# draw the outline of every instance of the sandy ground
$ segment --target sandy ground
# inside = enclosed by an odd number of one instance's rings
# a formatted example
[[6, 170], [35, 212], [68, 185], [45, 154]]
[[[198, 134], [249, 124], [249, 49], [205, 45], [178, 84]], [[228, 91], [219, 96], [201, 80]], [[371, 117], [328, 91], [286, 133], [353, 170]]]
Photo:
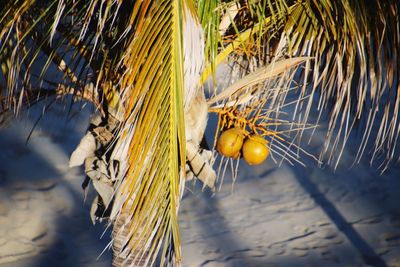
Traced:
[[[335, 172], [326, 167], [319, 170], [314, 163], [308, 162], [306, 168], [284, 164], [280, 167], [269, 160], [264, 164], [253, 168], [241, 162], [239, 176], [234, 187], [228, 173], [220, 192], [214, 195], [207, 191], [202, 192], [199, 184], [188, 183], [180, 211], [180, 224], [183, 248], [184, 266], [238, 266], [277, 266], [281, 267], [298, 266], [400, 266], [400, 168], [393, 167], [381, 176], [364, 161], [351, 169], [343, 163]], [[35, 120], [29, 120], [14, 124], [9, 128], [0, 132], [0, 267], [93, 266], [111, 266], [111, 258], [109, 250], [99, 256], [109, 241], [109, 231], [101, 238], [105, 225], [92, 226], [88, 213], [90, 201], [84, 202], [84, 196], [80, 186], [83, 179], [82, 169], [69, 169], [67, 165], [69, 156], [83, 134], [89, 117], [84, 113], [69, 121], [60, 115], [64, 112], [59, 108], [54, 110], [36, 129], [27, 145], [25, 141]], [[352, 151], [345, 150], [344, 163], [350, 162]]]

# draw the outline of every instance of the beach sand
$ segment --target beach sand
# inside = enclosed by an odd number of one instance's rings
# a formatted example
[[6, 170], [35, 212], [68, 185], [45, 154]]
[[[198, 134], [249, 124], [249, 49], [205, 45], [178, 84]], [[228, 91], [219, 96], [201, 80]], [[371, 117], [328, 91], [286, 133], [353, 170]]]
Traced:
[[[208, 190], [202, 191], [200, 182], [187, 182], [179, 214], [183, 255], [183, 266], [231, 267], [252, 266], [268, 267], [329, 266], [400, 266], [400, 168], [393, 167], [381, 175], [367, 160], [350, 168], [353, 151], [345, 150], [343, 162], [336, 171], [329, 167], [318, 168], [316, 162], [306, 161], [306, 167], [284, 163], [280, 167], [269, 158], [266, 163], [259, 166], [249, 166], [241, 162], [239, 173], [234, 185], [229, 171], [226, 175], [220, 191], [213, 194]], [[35, 130], [26, 145], [26, 140], [35, 120], [34, 110], [31, 116], [0, 131], [0, 267], [95, 266], [111, 266], [111, 251], [102, 252], [110, 241], [110, 232], [105, 230], [105, 224], [91, 225], [89, 209], [93, 193], [89, 194], [85, 202], [81, 186], [84, 176], [81, 168], [68, 168], [69, 156], [85, 132], [89, 117], [86, 111], [68, 121], [63, 115], [63, 106], [51, 111]], [[311, 144], [311, 151], [319, 146], [317, 142]]]

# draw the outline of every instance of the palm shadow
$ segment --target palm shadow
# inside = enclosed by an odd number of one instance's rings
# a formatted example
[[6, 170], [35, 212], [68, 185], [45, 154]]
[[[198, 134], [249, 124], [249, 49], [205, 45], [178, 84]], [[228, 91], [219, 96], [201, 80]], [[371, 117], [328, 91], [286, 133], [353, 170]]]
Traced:
[[[21, 192], [25, 192], [43, 200], [43, 206], [39, 209], [45, 211], [45, 216], [39, 219], [47, 226], [47, 232], [29, 241], [36, 246], [38, 253], [25, 258], [21, 257], [18, 261], [2, 264], [1, 267], [12, 267], [17, 263], [21, 266], [43, 267], [50, 266], [83, 266], [111, 266], [111, 253], [106, 251], [96, 262], [97, 258], [110, 241], [109, 231], [104, 233], [104, 225], [100, 224], [93, 226], [89, 217], [89, 211], [90, 201], [84, 201], [84, 194], [79, 185], [84, 178], [83, 171], [75, 169], [67, 170], [68, 161], [58, 164], [54, 163], [66, 160], [83, 135], [82, 129], [76, 129], [77, 121], [67, 124], [63, 123], [67, 120], [55, 111], [55, 113], [50, 112], [47, 116], [45, 124], [40, 126], [45, 130], [36, 129], [38, 132], [32, 136], [30, 141], [26, 145], [26, 138], [32, 124], [28, 122], [29, 127], [21, 127], [22, 123], [0, 132], [1, 147], [0, 158], [4, 164], [0, 169], [3, 171], [3, 178], [0, 182], [0, 190], [9, 193], [1, 195], [2, 201], [12, 201], [13, 197]], [[33, 217], [44, 215], [36, 210], [29, 208], [23, 213], [28, 221]], [[79, 120], [87, 121], [88, 115], [79, 116]], [[48, 131], [51, 124], [55, 124], [54, 128]], [[31, 114], [37, 114], [34, 109]], [[91, 200], [90, 194], [87, 199]]]

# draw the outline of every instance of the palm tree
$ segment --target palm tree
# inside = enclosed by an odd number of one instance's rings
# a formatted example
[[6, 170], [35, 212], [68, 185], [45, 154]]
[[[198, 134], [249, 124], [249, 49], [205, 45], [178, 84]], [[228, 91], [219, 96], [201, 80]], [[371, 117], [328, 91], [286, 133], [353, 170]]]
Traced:
[[[382, 171], [395, 160], [399, 130], [400, 84], [400, 3], [395, 0], [371, 1], [336, 0], [332, 1], [250, 0], [223, 1], [219, 0], [144, 0], [140, 1], [108, 0], [0, 0], [0, 122], [11, 114], [15, 115], [45, 98], [73, 95], [73, 102], [88, 101], [93, 103], [97, 111], [86, 134], [71, 157], [71, 166], [84, 164], [87, 177], [84, 184], [92, 182], [98, 193], [91, 211], [93, 219], [104, 218], [113, 226], [113, 265], [118, 266], [146, 266], [156, 263], [178, 265], [182, 261], [177, 221], [177, 213], [186, 178], [196, 177], [213, 189], [216, 179], [224, 174], [223, 168], [213, 168], [218, 137], [209, 151], [202, 142], [208, 112], [217, 113], [219, 120], [215, 136], [232, 127], [240, 128], [243, 139], [263, 138], [265, 148], [272, 151], [272, 156], [301, 163], [301, 157], [307, 154], [302, 136], [305, 131], [312, 131], [323, 118], [328, 118], [328, 128], [318, 160], [337, 165], [352, 129], [358, 126], [366, 129], [360, 141], [357, 160], [370, 151], [371, 160], [380, 160]], [[221, 90], [215, 71], [222, 62], [230, 67], [235, 81]], [[285, 117], [283, 111], [288, 104], [295, 106], [295, 113]], [[309, 123], [308, 116], [314, 110], [318, 110], [317, 120]], [[228, 157], [222, 157], [221, 162], [238, 162]], [[292, 92], [298, 96], [294, 101], [288, 97]], [[213, 85], [206, 90], [205, 83]]]

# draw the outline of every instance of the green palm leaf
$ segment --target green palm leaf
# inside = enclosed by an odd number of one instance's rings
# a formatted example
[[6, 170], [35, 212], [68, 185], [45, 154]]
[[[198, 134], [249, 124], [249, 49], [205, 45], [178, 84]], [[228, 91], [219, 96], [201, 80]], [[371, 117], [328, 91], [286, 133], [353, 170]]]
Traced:
[[[120, 121], [118, 130], [113, 133], [112, 143], [102, 152], [111, 162], [118, 160], [121, 164], [114, 187], [114, 199], [110, 223], [116, 223], [113, 231], [115, 264], [133, 262], [151, 265], [155, 260], [161, 248], [163, 260], [180, 262], [181, 258], [177, 216], [180, 196], [182, 192], [186, 158], [185, 149], [184, 97], [191, 99], [196, 92], [198, 80], [185, 96], [183, 48], [183, 23], [188, 27], [199, 27], [193, 3], [189, 1], [172, 0], [168, 1], [106, 1], [103, 6], [99, 1], [55, 1], [46, 4], [32, 1], [9, 2], [7, 8], [1, 10], [1, 44], [10, 42], [16, 44], [14, 51], [29, 51], [34, 57], [15, 57], [13, 63], [6, 67], [24, 66], [14, 72], [18, 75], [10, 76], [11, 71], [5, 69], [2, 75], [13, 84], [2, 89], [2, 94], [9, 99], [8, 107], [13, 107], [14, 100], [27, 95], [19, 87], [22, 72], [33, 73], [38, 65], [43, 69], [35, 75], [35, 79], [26, 79], [26, 91], [43, 95], [71, 93], [84, 97], [90, 89], [103, 103], [102, 107], [107, 117], [115, 117]], [[49, 67], [56, 67], [64, 76], [66, 80], [47, 82]], [[197, 79], [200, 66], [191, 70], [191, 56], [187, 56], [188, 71], [195, 71], [190, 77]], [[0, 54], [7, 61], [12, 56], [1, 46]], [[22, 35], [20, 40], [13, 39], [15, 34], [20, 31]], [[43, 83], [51, 85], [43, 90], [38, 86]], [[15, 20], [24, 22], [15, 26]], [[43, 57], [47, 60], [43, 65]], [[83, 63], [84, 68], [78, 66]]]
[[[137, 3], [132, 10], [141, 9], [144, 19], [130, 18], [144, 23], [139, 26], [126, 47], [127, 51], [122, 61], [127, 70], [121, 77], [121, 89], [117, 112], [124, 120], [117, 138], [113, 158], [119, 157], [125, 168], [121, 170], [121, 179], [117, 187], [111, 220], [115, 221], [113, 235], [115, 263], [149, 265], [156, 260], [159, 249], [163, 247], [163, 257], [172, 256], [178, 263], [181, 259], [177, 219], [177, 213], [181, 191], [184, 179], [185, 145], [185, 125], [183, 113], [183, 102], [184, 92], [182, 26], [185, 16], [193, 16], [188, 6], [182, 1], [154, 1]], [[122, 157], [117, 154], [124, 150]]]

